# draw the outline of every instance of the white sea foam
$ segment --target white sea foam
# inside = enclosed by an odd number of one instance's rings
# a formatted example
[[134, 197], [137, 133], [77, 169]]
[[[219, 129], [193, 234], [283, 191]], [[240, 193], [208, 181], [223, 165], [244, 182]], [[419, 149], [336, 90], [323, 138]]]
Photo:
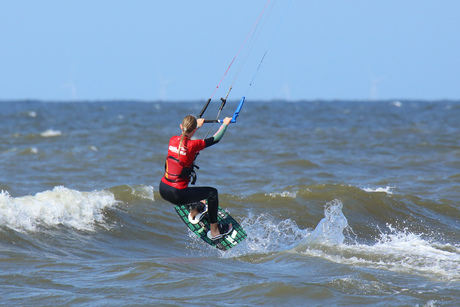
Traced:
[[54, 137], [61, 136], [62, 134], [62, 132], [58, 130], [49, 129], [45, 131], [41, 133], [40, 132], [40, 136], [45, 137]]
[[313, 232], [300, 241], [295, 250], [310, 256], [319, 257], [343, 264], [393, 271], [400, 273], [421, 275], [433, 279], [460, 282], [460, 248], [448, 244], [444, 244], [428, 241], [423, 234], [415, 234], [406, 229], [402, 230], [395, 229], [390, 225], [386, 225], [389, 231], [381, 234], [374, 244], [361, 244], [356, 242], [351, 244], [344, 244], [344, 230], [352, 232], [342, 211], [342, 205], [340, 201], [335, 200], [325, 205], [325, 217], [318, 224]]
[[290, 192], [288, 191], [282, 191], [284, 192], [276, 193], [266, 193], [266, 195], [271, 197], [276, 198], [277, 196], [289, 198], [295, 198], [297, 195], [297, 191]]
[[343, 232], [348, 226], [348, 222], [342, 211], [343, 204], [338, 199], [326, 203], [324, 213], [325, 217], [318, 223], [313, 232], [312, 232], [299, 243], [299, 246], [303, 246], [315, 244], [342, 244], [345, 239]]
[[373, 189], [368, 187], [369, 188], [363, 188], [362, 190], [366, 192], [372, 193], [379, 192], [383, 192], [391, 195], [393, 192], [391, 191], [393, 188], [389, 186], [385, 187], [386, 188], [381, 187]]
[[366, 244], [358, 243], [355, 235], [342, 211], [344, 205], [338, 200], [333, 200], [325, 205], [324, 216], [314, 229], [300, 229], [295, 221], [291, 219], [278, 222], [270, 214], [250, 215], [241, 221], [241, 226], [246, 230], [248, 237], [235, 248], [225, 253], [225, 257], [232, 257], [258, 253], [268, 253], [286, 251], [296, 252], [311, 257], [323, 258], [329, 261], [351, 266], [391, 271], [404, 274], [416, 275], [435, 280], [453, 282], [460, 282], [460, 247], [447, 244], [432, 242], [421, 234], [412, 233], [406, 229], [402, 230], [394, 229], [391, 225], [387, 225], [388, 232], [382, 232], [374, 244]]
[[32, 147], [28, 148], [20, 152], [20, 154], [24, 155], [29, 154], [36, 154], [38, 153], [38, 149], [35, 147]]
[[245, 230], [248, 236], [240, 245], [245, 247], [238, 249], [237, 254], [241, 255], [243, 248], [248, 253], [261, 253], [286, 250], [290, 248], [305, 236], [309, 231], [300, 229], [294, 220], [288, 219], [281, 221], [276, 221], [274, 217], [268, 214], [256, 215], [250, 214], [248, 217], [243, 219], [240, 224]]
[[305, 246], [309, 244], [318, 243], [332, 243], [339, 244], [343, 242], [344, 238], [343, 232], [344, 228], [348, 226], [346, 219], [341, 211], [342, 207], [342, 203], [338, 199], [326, 204], [325, 213], [325, 218], [322, 219], [314, 230], [310, 229], [300, 229], [297, 224], [293, 219], [289, 219], [278, 221], [269, 214], [253, 215], [250, 213], [248, 217], [243, 219], [240, 224], [245, 230], [248, 236], [238, 247], [226, 253], [227, 258], [248, 253], [262, 253], [289, 250], [298, 245]]
[[[316, 250], [323, 257], [335, 262], [344, 264], [392, 271], [400, 273], [420, 275], [438, 280], [453, 281], [460, 282], [460, 253], [448, 249], [453, 246], [441, 246], [438, 244], [429, 242], [420, 235], [404, 231], [396, 231], [394, 230], [387, 234], [382, 234], [378, 241], [372, 245], [360, 244], [342, 245], [333, 252], [329, 251], [326, 253]], [[308, 249], [305, 253], [309, 253]]]
[[154, 190], [153, 186], [148, 186], [140, 185], [138, 186], [134, 186], [132, 192], [133, 195], [137, 197], [154, 201]]
[[0, 224], [18, 231], [36, 231], [42, 227], [55, 227], [61, 225], [81, 230], [93, 230], [97, 223], [104, 223], [103, 209], [112, 206], [117, 203], [112, 193], [106, 191], [82, 192], [59, 186], [51, 190], [38, 193], [33, 196], [11, 197], [8, 192], [2, 191], [0, 194]]

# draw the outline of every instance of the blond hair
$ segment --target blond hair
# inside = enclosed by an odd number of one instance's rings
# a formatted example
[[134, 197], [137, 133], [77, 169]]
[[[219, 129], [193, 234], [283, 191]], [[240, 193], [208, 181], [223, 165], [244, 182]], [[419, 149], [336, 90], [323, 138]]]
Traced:
[[197, 119], [192, 115], [188, 115], [183, 119], [182, 124], [182, 132], [180, 141], [178, 147], [178, 156], [180, 159], [181, 148], [183, 141], [185, 137], [186, 133], [190, 133], [197, 128]]

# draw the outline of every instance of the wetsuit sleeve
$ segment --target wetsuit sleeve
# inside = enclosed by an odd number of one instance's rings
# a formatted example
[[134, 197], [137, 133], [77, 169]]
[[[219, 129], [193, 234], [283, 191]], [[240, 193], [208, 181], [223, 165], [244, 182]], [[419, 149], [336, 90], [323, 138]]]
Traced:
[[226, 131], [227, 127], [227, 125], [223, 124], [215, 134], [211, 137], [204, 140], [206, 145], [205, 147], [208, 147], [213, 145], [219, 142], [222, 138]]

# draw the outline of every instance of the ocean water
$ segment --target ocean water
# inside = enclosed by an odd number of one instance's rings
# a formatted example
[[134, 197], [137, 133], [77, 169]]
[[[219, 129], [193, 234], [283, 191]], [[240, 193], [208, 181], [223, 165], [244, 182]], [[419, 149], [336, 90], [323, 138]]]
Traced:
[[[221, 143], [203, 151], [196, 160], [199, 167], [197, 184], [218, 187], [221, 206], [228, 210], [248, 232], [248, 238], [230, 251], [222, 252], [208, 246], [193, 236], [177, 216], [172, 205], [162, 200], [158, 192], [158, 184], [164, 170], [164, 162], [169, 137], [179, 133], [180, 120], [187, 114], [198, 114], [205, 102], [50, 102], [28, 101], [1, 102], [0, 129], [0, 302], [2, 306], [53, 305], [94, 306], [199, 305], [332, 306], [460, 306], [460, 101], [315, 101], [293, 102], [277, 101], [257, 102], [248, 98], [236, 124], [231, 124]], [[208, 124], [197, 132], [196, 137], [203, 137], [210, 128], [213, 132], [219, 127]], [[228, 101], [224, 116], [231, 116], [238, 101]], [[204, 117], [214, 118], [218, 106], [211, 105]]]

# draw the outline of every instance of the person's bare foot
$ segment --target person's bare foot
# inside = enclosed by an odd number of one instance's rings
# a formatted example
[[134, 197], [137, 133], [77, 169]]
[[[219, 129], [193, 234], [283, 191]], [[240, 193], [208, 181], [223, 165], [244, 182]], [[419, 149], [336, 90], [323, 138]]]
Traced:
[[[213, 232], [213, 228], [215, 227], [211, 227], [211, 235], [214, 237], [220, 234], [221, 234], [219, 228], [218, 229], [217, 224], [216, 222], [216, 227], [214, 228], [216, 228]], [[232, 223], [231, 223], [229, 224], [228, 225], [229, 229], [232, 229]]]
[[197, 214], [199, 213], [197, 209], [195, 208], [191, 210], [190, 213], [191, 218], [194, 219]]
[[188, 215], [189, 222], [193, 224], [197, 224], [201, 219], [207, 211], [207, 204], [205, 200], [204, 200], [200, 202], [202, 203], [195, 203], [191, 205], [189, 214]]

